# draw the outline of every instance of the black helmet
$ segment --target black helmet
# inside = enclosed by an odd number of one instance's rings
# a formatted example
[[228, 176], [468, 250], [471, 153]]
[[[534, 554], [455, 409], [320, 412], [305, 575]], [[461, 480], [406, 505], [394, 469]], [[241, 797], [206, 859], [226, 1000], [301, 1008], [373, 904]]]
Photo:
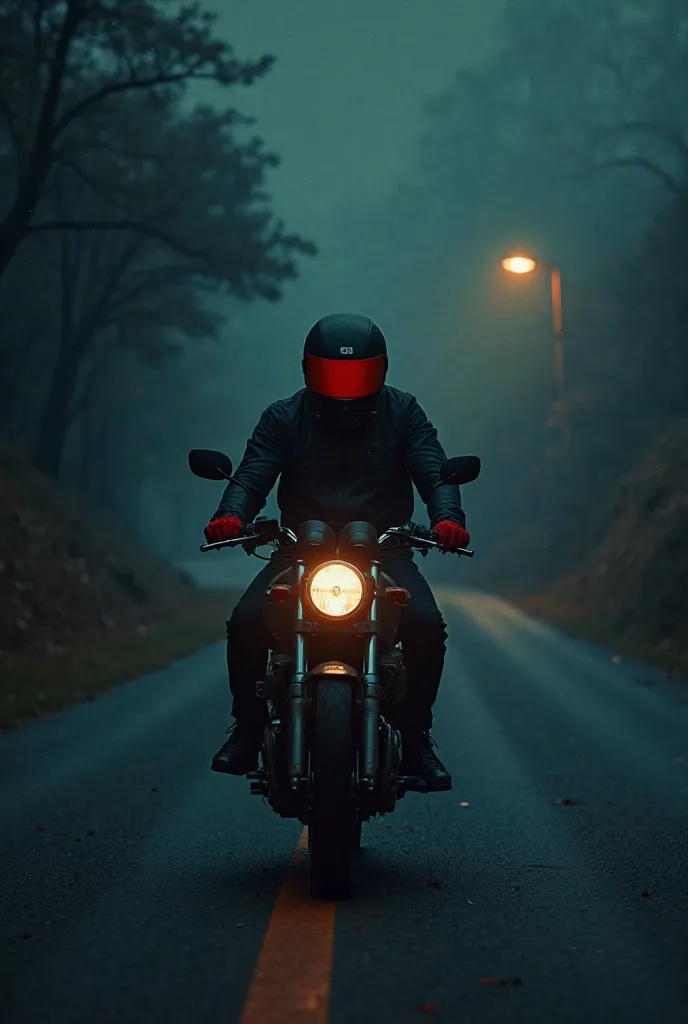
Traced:
[[379, 327], [369, 318], [356, 314], [331, 314], [319, 320], [310, 330], [305, 341], [302, 365], [307, 388], [320, 397], [342, 406], [368, 400], [384, 387], [388, 363], [385, 337]]

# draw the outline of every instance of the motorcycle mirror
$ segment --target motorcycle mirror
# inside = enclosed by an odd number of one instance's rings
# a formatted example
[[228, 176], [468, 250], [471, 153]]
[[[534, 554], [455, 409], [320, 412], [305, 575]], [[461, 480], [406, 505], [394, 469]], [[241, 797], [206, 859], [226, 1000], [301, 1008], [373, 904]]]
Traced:
[[440, 472], [442, 483], [449, 484], [466, 484], [473, 481], [479, 476], [481, 469], [481, 460], [475, 456], [461, 456], [448, 459], [442, 466]]
[[222, 452], [208, 449], [194, 449], [189, 452], [188, 459], [190, 469], [193, 474], [199, 477], [210, 480], [231, 479], [233, 466], [230, 458]]

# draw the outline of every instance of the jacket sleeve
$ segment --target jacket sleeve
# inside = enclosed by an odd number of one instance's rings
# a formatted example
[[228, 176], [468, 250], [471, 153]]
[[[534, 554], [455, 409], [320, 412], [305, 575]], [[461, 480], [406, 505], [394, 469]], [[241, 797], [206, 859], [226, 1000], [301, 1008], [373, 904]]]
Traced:
[[263, 508], [274, 485], [285, 464], [285, 450], [286, 434], [277, 407], [273, 405], [264, 411], [248, 442], [241, 463], [233, 475], [237, 482], [231, 482], [227, 485], [220, 504], [213, 518], [235, 515], [247, 525]]
[[460, 489], [458, 485], [448, 484], [431, 489], [440, 479], [440, 467], [446, 460], [446, 454], [438, 438], [437, 431], [413, 396], [407, 409], [406, 426], [406, 442], [407, 464], [413, 482], [422, 500], [427, 506], [431, 527], [445, 519], [456, 521], [465, 527], [465, 515], [461, 505]]

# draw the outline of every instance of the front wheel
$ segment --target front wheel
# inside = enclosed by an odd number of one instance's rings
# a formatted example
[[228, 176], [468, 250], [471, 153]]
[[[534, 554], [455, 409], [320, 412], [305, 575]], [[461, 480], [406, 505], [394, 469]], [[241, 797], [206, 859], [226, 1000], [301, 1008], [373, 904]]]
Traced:
[[310, 883], [312, 894], [321, 899], [343, 899], [353, 892], [355, 856], [360, 842], [360, 828], [355, 799], [355, 745], [353, 737], [353, 703], [351, 686], [349, 682], [324, 680], [317, 683], [315, 729], [312, 753], [312, 822], [309, 827]]

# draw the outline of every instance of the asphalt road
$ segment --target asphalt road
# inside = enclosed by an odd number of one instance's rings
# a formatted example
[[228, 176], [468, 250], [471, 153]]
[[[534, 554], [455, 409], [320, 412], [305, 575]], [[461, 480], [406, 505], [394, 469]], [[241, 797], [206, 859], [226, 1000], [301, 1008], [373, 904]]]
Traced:
[[247, 791], [247, 782], [211, 774], [208, 760], [222, 738], [227, 706], [221, 645], [59, 715], [0, 736], [1, 928], [0, 1019], [6, 1024], [107, 1024], [121, 1022], [217, 1024], [286, 1022], [405, 1024], [425, 1019], [456, 1022], [583, 1022], [671, 1024], [688, 1021], [688, 688], [642, 666], [614, 662], [609, 653], [569, 640], [487, 595], [450, 591], [440, 595], [451, 626], [451, 648], [437, 713], [436, 738], [456, 782], [452, 794], [408, 795], [393, 815], [365, 828], [358, 895], [340, 906], [313, 904], [304, 892], [303, 857], [293, 856], [301, 826], [277, 818]]

